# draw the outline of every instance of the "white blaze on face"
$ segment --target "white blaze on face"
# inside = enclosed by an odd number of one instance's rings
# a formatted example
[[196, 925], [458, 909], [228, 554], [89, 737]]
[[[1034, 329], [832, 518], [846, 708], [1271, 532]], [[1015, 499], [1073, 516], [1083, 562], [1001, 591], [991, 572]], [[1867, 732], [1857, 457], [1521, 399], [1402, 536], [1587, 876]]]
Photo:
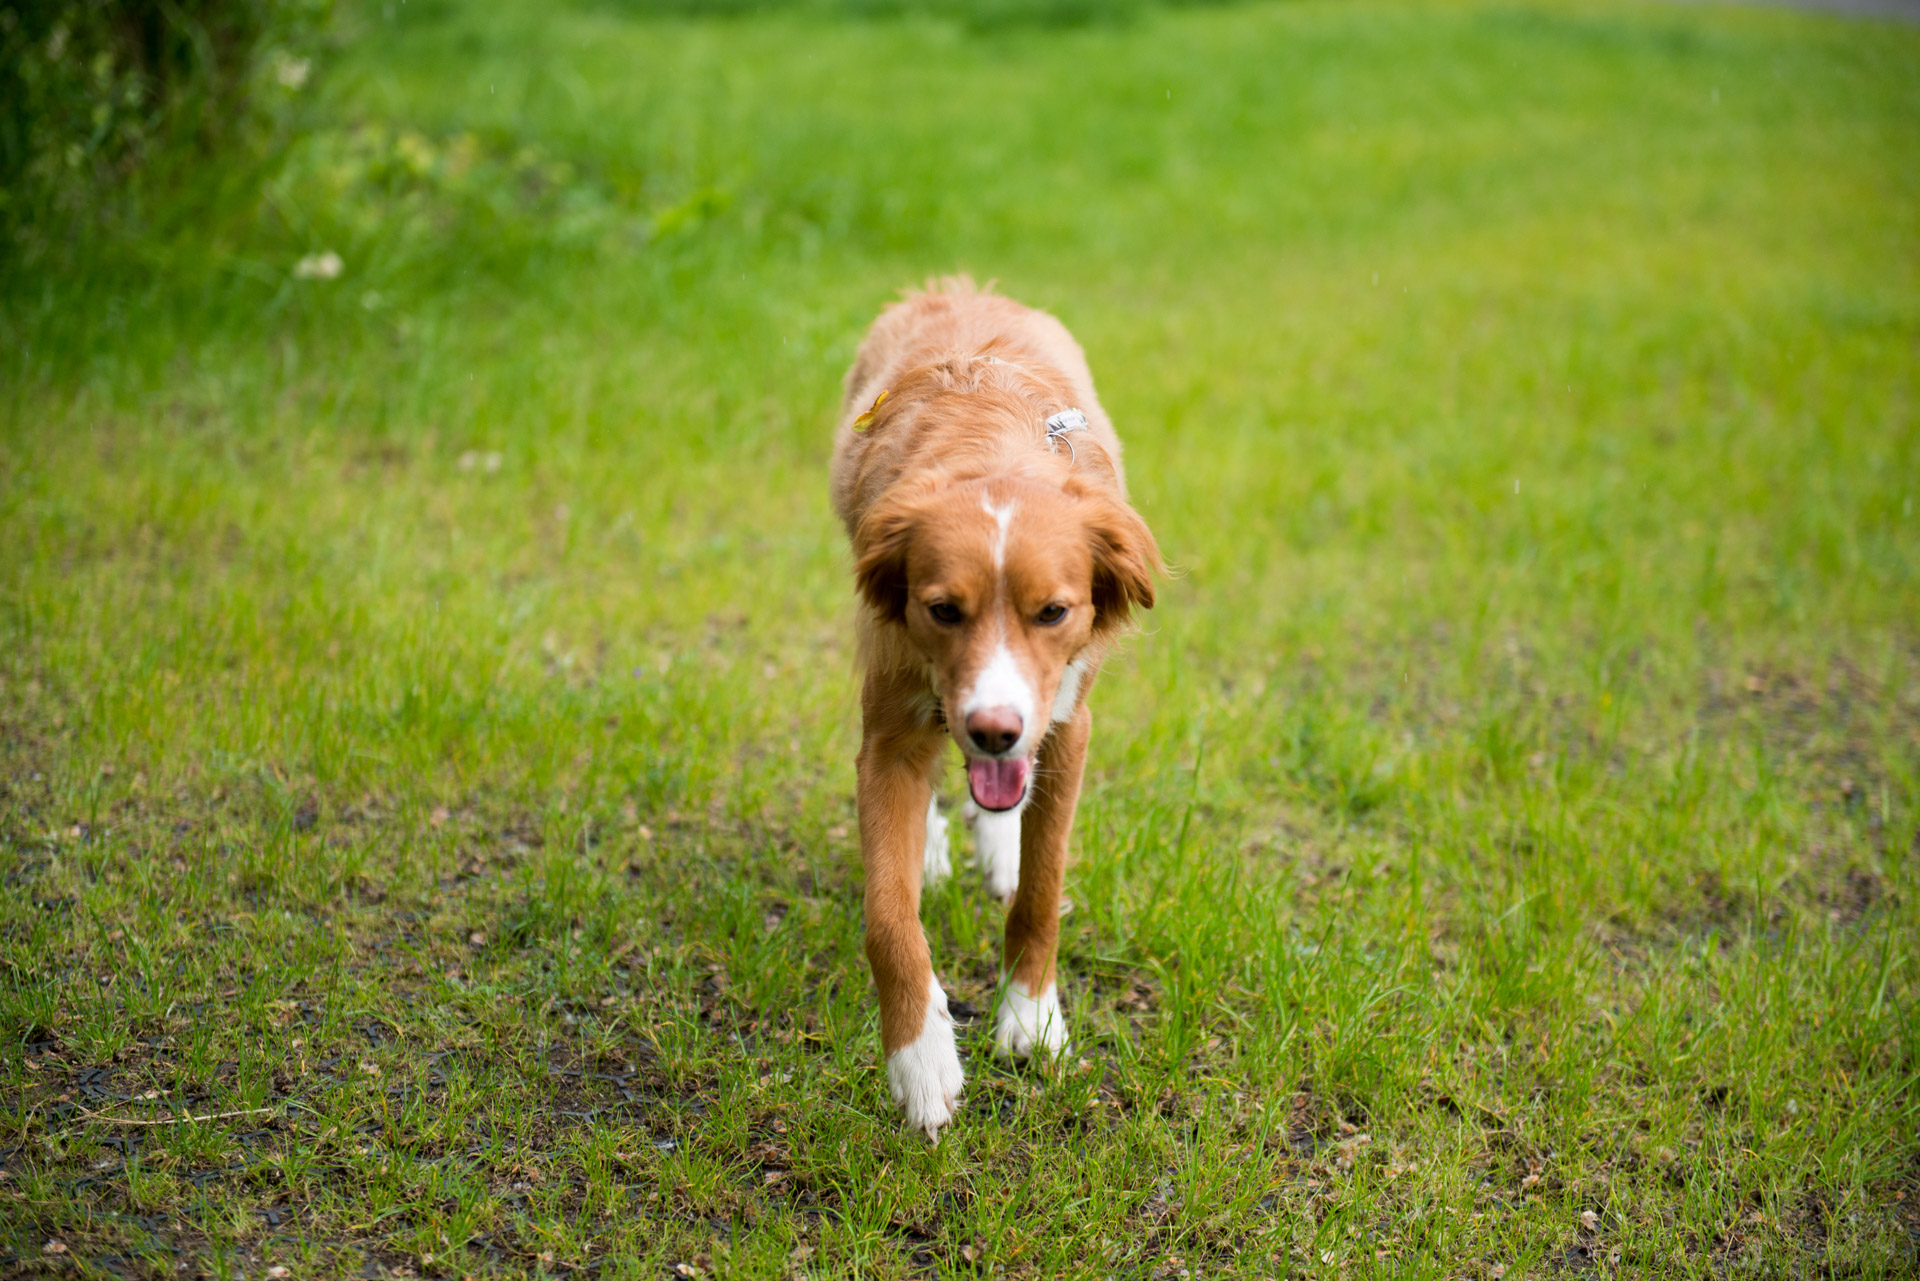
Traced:
[[1010, 525], [1017, 505], [1011, 501], [996, 505], [989, 494], [982, 497], [982, 509], [995, 521], [996, 529], [992, 546], [992, 553], [996, 572], [1004, 572], [1006, 550]]
[[[997, 638], [991, 654], [961, 701], [961, 725], [974, 712], [996, 707], [1011, 707], [1020, 717], [1023, 730], [1015, 755], [1032, 745], [1036, 735], [1035, 717], [1037, 700], [1035, 690], [1007, 644], [1004, 617], [996, 617]], [[1011, 524], [1018, 504], [1011, 501], [995, 504], [990, 494], [982, 497], [982, 508], [995, 522], [992, 550], [996, 574], [1002, 576], [996, 586], [995, 612], [1004, 609], [1007, 595], [1004, 579], [1005, 558]]]
[[1031, 743], [1034, 736], [1035, 692], [1005, 641], [1003, 630], [999, 641], [962, 701], [961, 724], [974, 712], [992, 708], [1011, 707], [1020, 717], [1023, 729], [1019, 747]]

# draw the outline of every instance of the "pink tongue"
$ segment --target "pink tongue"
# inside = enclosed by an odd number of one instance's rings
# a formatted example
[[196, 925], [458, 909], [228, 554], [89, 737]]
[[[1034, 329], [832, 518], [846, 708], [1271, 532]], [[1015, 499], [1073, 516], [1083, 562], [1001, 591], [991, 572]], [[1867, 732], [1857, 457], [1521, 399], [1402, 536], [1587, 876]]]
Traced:
[[1018, 805], [1024, 796], [1027, 785], [1030, 763], [1027, 759], [991, 759], [969, 758], [967, 768], [971, 793], [975, 802], [984, 809], [991, 811], [1005, 811]]

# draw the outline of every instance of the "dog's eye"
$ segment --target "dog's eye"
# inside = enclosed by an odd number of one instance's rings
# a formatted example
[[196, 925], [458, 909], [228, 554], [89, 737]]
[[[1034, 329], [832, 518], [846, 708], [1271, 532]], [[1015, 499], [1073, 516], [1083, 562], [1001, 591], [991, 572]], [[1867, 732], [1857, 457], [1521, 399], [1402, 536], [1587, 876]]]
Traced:
[[943, 601], [932, 604], [929, 608], [929, 612], [935, 621], [945, 625], [954, 625], [962, 622], [964, 617], [961, 610], [953, 603]]
[[1066, 617], [1068, 610], [1064, 604], [1054, 603], [1048, 605], [1041, 610], [1036, 617], [1036, 621], [1042, 625], [1049, 626], [1057, 624]]

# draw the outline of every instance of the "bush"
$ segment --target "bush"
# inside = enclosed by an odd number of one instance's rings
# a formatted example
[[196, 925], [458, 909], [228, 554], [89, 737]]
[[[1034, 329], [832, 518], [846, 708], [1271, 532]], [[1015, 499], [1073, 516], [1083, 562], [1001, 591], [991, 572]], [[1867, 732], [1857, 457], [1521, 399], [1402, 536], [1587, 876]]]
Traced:
[[0, 0], [0, 144], [0, 231], [6, 234], [6, 253], [33, 257], [62, 238], [86, 231], [111, 209], [128, 179], [170, 152], [195, 160], [257, 139], [268, 112], [261, 90], [283, 95], [300, 90], [309, 76], [312, 47], [329, 12], [328, 0]]

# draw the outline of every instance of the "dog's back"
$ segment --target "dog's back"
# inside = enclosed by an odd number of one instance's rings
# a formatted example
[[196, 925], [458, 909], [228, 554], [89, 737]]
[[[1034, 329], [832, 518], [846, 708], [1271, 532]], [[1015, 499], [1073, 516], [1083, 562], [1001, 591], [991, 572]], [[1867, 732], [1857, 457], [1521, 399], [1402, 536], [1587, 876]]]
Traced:
[[947, 998], [918, 918], [920, 886], [950, 874], [946, 823], [934, 789], [946, 746], [958, 746], [965, 761], [975, 849], [989, 891], [1008, 903], [993, 1044], [1011, 1056], [1064, 1056], [1070, 1045], [1055, 973], [1061, 891], [1092, 721], [1086, 695], [1135, 608], [1152, 608], [1160, 557], [1152, 534], [1124, 497], [1117, 438], [1097, 400], [1081, 348], [1056, 319], [956, 280], [943, 281], [888, 308], [874, 325], [849, 373], [832, 468], [833, 501], [849, 532], [865, 662], [858, 774], [867, 956], [875, 977], [889, 1089], [909, 1125], [933, 1138], [952, 1121], [965, 1078]]
[[891, 481], [912, 455], [927, 463], [924, 434], [932, 424], [921, 425], [921, 440], [892, 439], [883, 446], [855, 426], [883, 394], [896, 396], [931, 378], [950, 391], [1004, 394], [1076, 408], [1087, 416], [1086, 438], [1095, 442], [1120, 498], [1126, 495], [1118, 438], [1095, 392], [1091, 372], [1080, 345], [1055, 317], [980, 288], [963, 275], [938, 279], [887, 308], [869, 330], [847, 374], [832, 466], [832, 497], [836, 511], [852, 532], [877, 488], [870, 481], [878, 463]]
[[[931, 363], [946, 355], [992, 352], [1009, 360], [1026, 355], [1038, 364], [1058, 370], [1076, 384], [1074, 391], [1092, 403], [1093, 379], [1082, 349], [1065, 327], [1052, 316], [980, 288], [964, 275], [931, 280], [925, 288], [888, 307], [872, 326], [845, 378], [843, 421], [859, 414], [888, 383], [888, 379], [916, 366]], [[1078, 407], [1092, 413], [1088, 403]]]

